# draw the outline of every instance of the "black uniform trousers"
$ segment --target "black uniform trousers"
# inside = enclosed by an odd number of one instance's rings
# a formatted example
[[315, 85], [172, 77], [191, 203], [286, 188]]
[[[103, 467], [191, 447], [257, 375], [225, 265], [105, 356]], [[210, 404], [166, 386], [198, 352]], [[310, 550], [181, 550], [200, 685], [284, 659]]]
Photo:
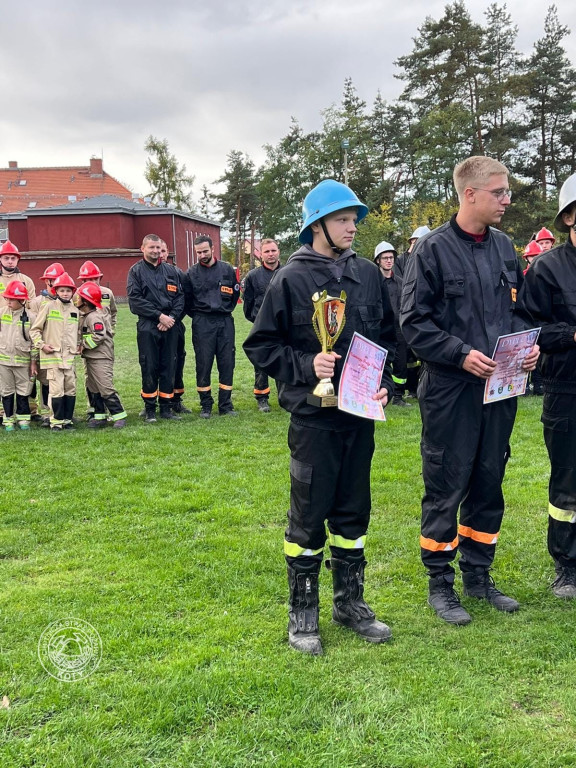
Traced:
[[407, 372], [408, 345], [401, 335], [397, 335], [397, 344], [394, 359], [392, 365], [393, 380], [395, 385], [394, 394], [396, 396], [402, 397], [406, 388]]
[[214, 400], [211, 393], [211, 375], [213, 362], [216, 358], [219, 377], [218, 410], [221, 414], [233, 410], [231, 398], [235, 360], [235, 337], [234, 322], [231, 314], [216, 314], [194, 313], [192, 324], [192, 337], [196, 363], [196, 381], [202, 410], [211, 410]]
[[265, 372], [255, 366], [254, 369], [255, 376], [254, 383], [254, 394], [257, 401], [268, 401], [270, 393], [269, 378]]
[[544, 397], [542, 418], [544, 435], [551, 466], [549, 489], [548, 547], [550, 554], [557, 564], [564, 567], [576, 567], [576, 395], [546, 393]]
[[159, 330], [156, 322], [147, 318], [139, 318], [137, 325], [137, 340], [142, 378], [142, 388], [141, 395], [147, 407], [155, 407], [157, 396], [160, 406], [171, 404], [173, 397], [175, 365], [176, 361], [177, 331], [176, 326], [164, 332]]
[[178, 321], [174, 324], [177, 330], [177, 338], [176, 359], [174, 383], [174, 400], [177, 401], [181, 400], [184, 393], [184, 388], [183, 373], [186, 355], [185, 344], [185, 335], [186, 329], [182, 321]]
[[290, 465], [291, 486], [287, 528], [285, 534], [285, 552], [290, 562], [292, 557], [317, 555], [324, 547], [326, 540], [326, 520], [330, 535], [330, 545], [345, 549], [362, 549], [369, 522], [371, 506], [370, 483], [370, 467], [374, 449], [374, 422], [367, 420], [352, 429], [344, 431], [326, 430], [304, 425], [300, 419], [292, 416], [288, 432], [288, 444], [291, 452]]
[[434, 576], [455, 571], [451, 565], [459, 549], [461, 571], [469, 571], [477, 567], [487, 569], [492, 565], [504, 510], [502, 485], [506, 464], [510, 453], [509, 442], [517, 408], [516, 397], [483, 406], [483, 382], [471, 382], [432, 371], [425, 366], [419, 381], [418, 396], [423, 424], [421, 447], [425, 492], [422, 503], [421, 537], [420, 542], [422, 560], [430, 575]]

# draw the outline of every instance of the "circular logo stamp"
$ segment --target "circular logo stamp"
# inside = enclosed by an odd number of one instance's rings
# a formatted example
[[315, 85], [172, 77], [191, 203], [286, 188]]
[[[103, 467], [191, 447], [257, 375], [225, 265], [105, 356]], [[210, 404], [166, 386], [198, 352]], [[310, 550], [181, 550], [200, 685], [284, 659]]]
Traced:
[[41, 636], [38, 643], [38, 655], [41, 665], [49, 675], [62, 682], [71, 682], [85, 678], [94, 672], [100, 664], [102, 653], [102, 643], [100, 635], [92, 625], [82, 619], [74, 618], [65, 618], [53, 622], [46, 627]]

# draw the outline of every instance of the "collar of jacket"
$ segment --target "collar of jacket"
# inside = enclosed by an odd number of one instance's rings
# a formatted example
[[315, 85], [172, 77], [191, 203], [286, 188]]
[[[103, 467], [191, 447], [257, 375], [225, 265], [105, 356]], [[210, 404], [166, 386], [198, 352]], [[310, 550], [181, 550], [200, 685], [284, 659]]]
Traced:
[[456, 235], [461, 239], [467, 242], [472, 243], [477, 245], [481, 245], [489, 240], [491, 232], [491, 228], [487, 226], [484, 235], [483, 240], [478, 241], [471, 235], [463, 230], [458, 224], [456, 220], [456, 214], [453, 214], [449, 222]]
[[140, 259], [144, 265], [149, 268], [153, 270], [157, 270], [161, 266], [163, 262], [159, 261], [158, 262], [155, 266], [149, 262], [144, 258]]
[[317, 287], [321, 287], [335, 278], [344, 277], [356, 283], [361, 283], [357, 262], [357, 254], [349, 248], [336, 259], [326, 256], [315, 251], [309, 245], [305, 245], [290, 257], [289, 262], [298, 261], [305, 263], [312, 278]]

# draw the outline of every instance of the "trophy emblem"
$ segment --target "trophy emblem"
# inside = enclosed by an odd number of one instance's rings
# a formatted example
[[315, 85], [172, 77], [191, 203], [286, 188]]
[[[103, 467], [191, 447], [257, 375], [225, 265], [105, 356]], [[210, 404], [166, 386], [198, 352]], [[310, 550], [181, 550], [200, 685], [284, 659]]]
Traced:
[[[346, 293], [342, 291], [339, 298], [328, 296], [325, 289], [321, 294], [317, 292], [311, 297], [314, 308], [312, 323], [316, 334], [320, 342], [322, 352], [330, 354], [345, 325], [345, 313]], [[313, 391], [307, 395], [307, 403], [318, 407], [337, 407], [337, 399], [333, 384], [330, 378], [320, 380]]]

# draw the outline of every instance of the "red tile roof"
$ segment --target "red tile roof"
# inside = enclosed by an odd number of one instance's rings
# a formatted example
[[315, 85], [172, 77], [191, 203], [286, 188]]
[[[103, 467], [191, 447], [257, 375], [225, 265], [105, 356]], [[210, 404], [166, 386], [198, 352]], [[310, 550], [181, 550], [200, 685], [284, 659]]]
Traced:
[[132, 199], [132, 192], [102, 169], [102, 160], [92, 158], [89, 166], [58, 167], [54, 168], [19, 168], [14, 161], [10, 162], [8, 168], [0, 168], [0, 219], [3, 214], [29, 210], [29, 203], [36, 203], [36, 208], [46, 208], [68, 204], [72, 196], [76, 196], [77, 201], [104, 194], [112, 194], [123, 198]]

